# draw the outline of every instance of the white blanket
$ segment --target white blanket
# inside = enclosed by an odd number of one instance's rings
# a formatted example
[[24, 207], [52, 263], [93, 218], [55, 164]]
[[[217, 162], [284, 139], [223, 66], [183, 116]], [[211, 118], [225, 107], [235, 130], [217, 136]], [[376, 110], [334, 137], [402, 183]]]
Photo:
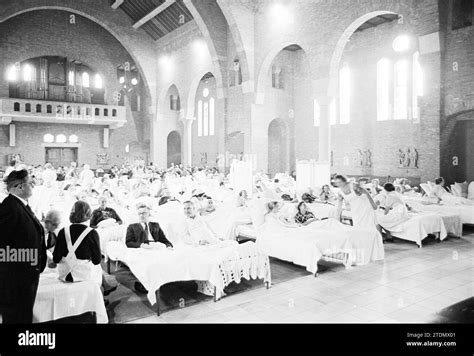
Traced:
[[380, 235], [375, 230], [362, 230], [340, 223], [334, 219], [330, 219], [320, 222], [316, 222], [304, 227], [297, 228], [267, 227], [267, 223], [256, 229], [257, 243], [262, 252], [270, 256], [304, 266], [310, 273], [317, 273], [317, 262], [324, 256], [331, 256], [342, 252], [347, 254], [346, 265], [354, 264], [363, 265], [376, 260], [384, 260], [384, 250]]
[[228, 241], [215, 245], [194, 247], [178, 243], [173, 250], [164, 249], [154, 250], [127, 248], [123, 243], [111, 242], [108, 248], [109, 257], [113, 260], [119, 260], [125, 263], [136, 277], [149, 292], [147, 297], [152, 305], [156, 303], [156, 297], [155, 293], [161, 286], [171, 282], [192, 280], [199, 281], [208, 281], [216, 290], [216, 298], [221, 297], [229, 279], [229, 274], [226, 268], [239, 269], [238, 275], [243, 278], [254, 279], [260, 278], [270, 282], [270, 271], [268, 257], [261, 254], [257, 251], [255, 244], [251, 242], [241, 245], [233, 241]]
[[440, 203], [442, 204], [426, 204], [424, 200], [420, 198], [416, 198], [408, 197], [404, 196], [404, 200], [412, 207], [416, 210], [419, 211], [434, 212], [443, 214], [444, 213], [456, 214], [460, 216], [462, 224], [474, 224], [474, 206], [462, 205], [451, 205]]

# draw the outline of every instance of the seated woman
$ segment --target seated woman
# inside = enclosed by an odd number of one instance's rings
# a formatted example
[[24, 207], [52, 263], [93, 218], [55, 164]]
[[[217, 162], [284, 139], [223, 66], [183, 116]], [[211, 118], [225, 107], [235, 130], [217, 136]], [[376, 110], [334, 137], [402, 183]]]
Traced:
[[395, 228], [402, 223], [410, 219], [406, 205], [401, 199], [398, 192], [396, 192], [395, 187], [392, 183], [385, 183], [384, 188], [386, 197], [383, 202], [381, 208], [376, 212], [377, 228], [382, 233], [383, 229], [386, 233], [386, 241], [392, 242], [393, 240], [391, 232]]
[[295, 217], [295, 220], [298, 224], [306, 226], [313, 222], [318, 220], [314, 215], [314, 214], [307, 209], [306, 203], [302, 201], [298, 204], [297, 209], [298, 211]]
[[330, 189], [329, 185], [325, 185], [322, 187], [322, 191], [319, 197], [322, 202], [324, 202], [328, 203], [328, 202], [336, 200], [336, 196], [335, 195]]
[[101, 253], [99, 235], [95, 230], [87, 225], [92, 216], [92, 212], [90, 207], [85, 201], [76, 201], [70, 214], [70, 219], [71, 225], [60, 230], [57, 237], [56, 246], [53, 253], [53, 260], [58, 266], [59, 278], [64, 281], [68, 282], [93, 281], [100, 285], [102, 284]]
[[116, 224], [120, 225], [123, 223], [121, 219], [114, 209], [108, 207], [108, 199], [104, 196], [99, 199], [99, 208], [93, 211], [91, 220], [89, 225], [93, 228], [97, 228], [101, 222], [111, 219], [111, 220], [115, 221]]
[[457, 197], [450, 193], [445, 189], [445, 183], [444, 178], [440, 177], [435, 180], [435, 186], [432, 191], [432, 194], [438, 199], [438, 203], [443, 202], [447, 204], [456, 205], [467, 205], [474, 206], [474, 201], [461, 197]]

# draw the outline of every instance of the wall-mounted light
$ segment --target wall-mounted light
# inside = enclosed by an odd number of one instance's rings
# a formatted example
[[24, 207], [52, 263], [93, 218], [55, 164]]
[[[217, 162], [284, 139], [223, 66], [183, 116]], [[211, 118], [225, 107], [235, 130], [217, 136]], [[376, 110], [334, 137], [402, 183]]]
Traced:
[[12, 82], [17, 81], [18, 79], [18, 67], [15, 65], [11, 65], [7, 70], [7, 76], [6, 74], [7, 81]]
[[136, 84], [137, 86], [138, 82], [137, 78], [132, 78], [131, 80], [131, 84], [135, 86]]
[[392, 46], [395, 52], [405, 52], [410, 49], [411, 44], [411, 40], [409, 36], [405, 35], [398, 35], [394, 40], [392, 44]]
[[77, 143], [78, 141], [78, 136], [76, 135], [70, 135], [69, 138], [69, 142], [72, 143]]
[[122, 84], [125, 82], [125, 77], [123, 76], [122, 75], [119, 79], [119, 83]]

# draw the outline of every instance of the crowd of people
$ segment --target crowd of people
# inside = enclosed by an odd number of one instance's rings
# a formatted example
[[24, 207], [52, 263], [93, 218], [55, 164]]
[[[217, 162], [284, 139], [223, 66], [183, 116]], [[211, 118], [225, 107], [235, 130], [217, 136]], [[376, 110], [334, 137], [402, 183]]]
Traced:
[[[0, 194], [0, 248], [12, 247], [36, 249], [39, 253], [39, 263], [33, 267], [26, 263], [0, 264], [1, 296], [0, 305], [4, 323], [31, 323], [33, 306], [40, 274], [47, 266], [58, 269], [58, 277], [65, 282], [92, 280], [101, 285], [105, 297], [118, 287], [108, 284], [100, 264], [102, 259], [101, 238], [111, 231], [122, 234], [127, 248], [175, 248], [162, 227], [167, 221], [150, 221], [153, 214], [162, 206], [174, 206], [172, 210], [183, 217], [182, 242], [192, 246], [202, 246], [237, 237], [236, 226], [252, 223], [250, 201], [261, 198], [266, 200], [265, 222], [277, 228], [324, 226], [331, 229], [337, 220], [342, 220], [346, 210], [350, 210], [353, 226], [364, 228], [376, 228], [390, 240], [392, 227], [407, 220], [410, 207], [402, 200], [402, 195], [417, 196], [423, 195], [417, 187], [411, 187], [405, 178], [381, 185], [376, 178], [370, 183], [351, 180], [341, 175], [334, 175], [330, 183], [317, 191], [309, 188], [304, 191], [297, 191], [295, 178], [287, 174], [279, 174], [272, 179], [263, 173], [254, 174], [252, 191], [243, 190], [235, 191], [227, 176], [214, 168], [185, 167], [181, 165], [160, 169], [140, 162], [133, 166], [112, 167], [108, 172], [101, 169], [93, 171], [86, 163], [80, 169], [74, 161], [69, 167], [56, 169], [50, 164], [29, 167], [20, 163], [12, 164], [5, 172]], [[442, 187], [444, 182], [441, 178], [436, 181], [437, 188], [435, 193], [438, 201], [461, 202]], [[326, 204], [334, 207], [332, 216], [320, 216], [310, 207], [315, 204]], [[147, 293], [146, 289], [137, 281], [135, 285], [136, 292]], [[226, 209], [233, 215], [222, 215]], [[292, 215], [287, 212], [292, 208], [296, 211]], [[212, 224], [213, 216], [218, 223]]]

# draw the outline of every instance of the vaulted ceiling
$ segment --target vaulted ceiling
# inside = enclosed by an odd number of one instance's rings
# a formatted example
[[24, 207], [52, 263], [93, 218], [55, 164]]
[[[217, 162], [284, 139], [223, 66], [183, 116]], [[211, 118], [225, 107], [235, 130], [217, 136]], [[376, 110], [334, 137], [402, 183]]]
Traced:
[[144, 31], [155, 40], [157, 40], [193, 19], [192, 15], [182, 0], [110, 0], [111, 8], [123, 10], [131, 19], [134, 28], [140, 30]]

